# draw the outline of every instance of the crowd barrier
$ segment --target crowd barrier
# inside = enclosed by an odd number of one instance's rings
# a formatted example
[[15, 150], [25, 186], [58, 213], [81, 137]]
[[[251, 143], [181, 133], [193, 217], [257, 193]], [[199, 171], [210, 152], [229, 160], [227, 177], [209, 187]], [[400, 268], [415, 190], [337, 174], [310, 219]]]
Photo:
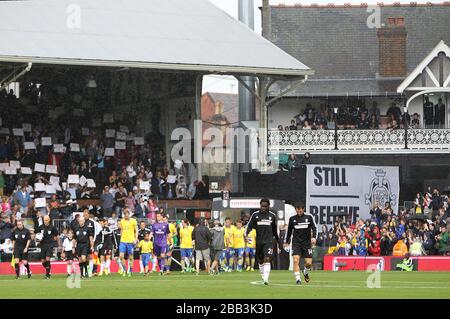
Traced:
[[[353, 270], [364, 271], [371, 270], [392, 271], [397, 269], [396, 265], [402, 263], [403, 258], [390, 256], [344, 256], [326, 255], [324, 258], [324, 270], [331, 271], [349, 271]], [[450, 256], [423, 256], [421, 257], [412, 257], [414, 266], [413, 271], [450, 271]]]

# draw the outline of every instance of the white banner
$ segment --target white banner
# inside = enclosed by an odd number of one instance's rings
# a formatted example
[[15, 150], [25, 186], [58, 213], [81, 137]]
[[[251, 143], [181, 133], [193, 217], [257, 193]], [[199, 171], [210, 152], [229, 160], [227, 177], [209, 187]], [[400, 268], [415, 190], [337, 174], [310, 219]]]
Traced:
[[370, 210], [375, 202], [379, 203], [380, 208], [384, 207], [386, 202], [390, 202], [394, 213], [398, 212], [399, 186], [399, 168], [382, 166], [376, 167], [369, 166], [337, 165], [307, 165], [306, 211], [314, 217], [320, 233], [321, 230], [320, 225], [325, 225], [332, 226], [337, 217], [332, 214], [338, 212], [348, 216], [344, 217], [346, 224], [355, 223], [359, 218], [370, 219]]

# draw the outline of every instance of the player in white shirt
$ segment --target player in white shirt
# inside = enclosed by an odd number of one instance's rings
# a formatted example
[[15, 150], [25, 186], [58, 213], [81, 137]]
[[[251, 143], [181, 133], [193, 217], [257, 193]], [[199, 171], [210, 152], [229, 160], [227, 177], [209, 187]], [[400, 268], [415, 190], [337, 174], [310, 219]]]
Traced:
[[67, 270], [68, 278], [71, 274], [75, 273], [75, 269], [73, 263], [74, 256], [75, 252], [74, 245], [74, 234], [72, 230], [71, 229], [68, 233], [68, 237], [65, 238], [62, 245], [63, 247], [64, 254], [67, 264]]

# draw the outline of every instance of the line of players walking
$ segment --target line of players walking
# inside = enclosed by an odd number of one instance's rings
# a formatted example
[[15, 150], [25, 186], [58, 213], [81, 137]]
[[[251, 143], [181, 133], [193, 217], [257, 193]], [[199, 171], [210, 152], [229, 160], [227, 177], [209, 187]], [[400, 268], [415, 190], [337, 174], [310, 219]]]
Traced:
[[[158, 265], [160, 275], [169, 274], [172, 261], [179, 262], [171, 257], [178, 235], [177, 227], [173, 223], [169, 223], [166, 216], [158, 212], [156, 222], [151, 225], [141, 222], [138, 227], [137, 219], [131, 218], [129, 210], [125, 209], [122, 218], [118, 223], [118, 231], [111, 229], [107, 219], [101, 219], [97, 222], [89, 218], [89, 210], [85, 209], [82, 216], [72, 222], [66, 238], [61, 243], [58, 231], [52, 224], [49, 216], [44, 216], [42, 224], [36, 230], [36, 238], [41, 248], [40, 258], [45, 271], [45, 279], [51, 278], [51, 260], [55, 247], [62, 247], [62, 256], [67, 262], [67, 276], [78, 273], [73, 260], [78, 259], [79, 272], [82, 278], [89, 277], [89, 273], [101, 276], [111, 274], [111, 260], [114, 259], [122, 276], [131, 276], [133, 272], [135, 249], [140, 257], [140, 272], [146, 276], [151, 272], [155, 272]], [[213, 227], [209, 228], [202, 222], [194, 228], [186, 218], [179, 226], [179, 231], [181, 260], [179, 264], [184, 272], [200, 273], [200, 260], [204, 261], [206, 271], [213, 275], [223, 272], [239, 271], [254, 271], [255, 259], [257, 259], [263, 283], [268, 284], [274, 239], [278, 242], [276, 215], [269, 210], [269, 200], [262, 199], [260, 210], [252, 215], [246, 227], [239, 219], [234, 226], [228, 217], [223, 227], [216, 220]], [[294, 273], [297, 284], [301, 284], [299, 265], [301, 257], [305, 259], [305, 267], [303, 273], [306, 282], [310, 281], [308, 273], [311, 267], [311, 237], [316, 235], [316, 229], [312, 216], [304, 214], [304, 207], [300, 204], [296, 209], [298, 214], [291, 217], [286, 238], [282, 249], [288, 249], [292, 236], [292, 251], [294, 258]], [[29, 278], [31, 273], [28, 263], [28, 250], [30, 243], [30, 233], [24, 226], [20, 220], [12, 235], [16, 278], [20, 278], [19, 262], [23, 264]]]

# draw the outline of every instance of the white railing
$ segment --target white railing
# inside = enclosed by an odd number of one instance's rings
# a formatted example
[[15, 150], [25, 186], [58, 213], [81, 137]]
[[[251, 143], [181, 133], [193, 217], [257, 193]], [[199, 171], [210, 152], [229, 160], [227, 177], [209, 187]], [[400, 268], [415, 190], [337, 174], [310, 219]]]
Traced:
[[[269, 153], [281, 152], [288, 153], [293, 153], [309, 151], [330, 151], [331, 154], [335, 149], [335, 130], [308, 130], [278, 131], [269, 131], [268, 138]], [[386, 130], [338, 130], [337, 134], [338, 140], [338, 150], [347, 151], [396, 151], [405, 150], [405, 129]], [[446, 150], [450, 151], [450, 129], [408, 129], [408, 137], [407, 146], [409, 150]]]

